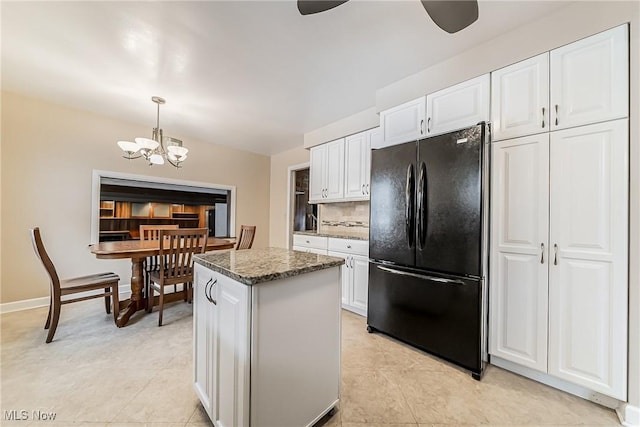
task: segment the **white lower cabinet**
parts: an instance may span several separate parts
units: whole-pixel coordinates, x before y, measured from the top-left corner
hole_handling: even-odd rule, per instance
[[[194,368],[193,373],[194,389],[206,412],[216,427],[285,426],[311,425],[338,403],[340,382],[340,334],[339,275],[337,267],[249,286],[197,264],[194,268]]]
[[[219,427],[249,426],[249,338],[249,287],[235,282],[228,278],[196,264],[194,295],[194,388],[211,420]]]
[[[556,378],[623,401],[627,393],[628,217],[628,121],[624,119],[493,143],[492,179],[490,321],[490,351],[493,356],[547,373]]]
[[[193,364],[194,389],[210,419],[215,420],[218,416],[215,398],[216,370],[212,363],[213,358],[217,351],[215,338],[217,330],[217,306],[212,304],[205,293],[213,283],[217,275],[209,271],[201,272],[197,265],[194,275],[193,298],[193,333],[194,341]]]
[[[293,239],[293,250],[294,250],[322,255],[327,255],[328,240],[327,237],[321,236],[317,236],[294,234]]]
[[[338,257],[345,259],[345,263],[342,267],[342,307],[347,310],[366,316],[367,312],[368,290],[368,241],[345,239],[329,238],[329,248],[328,255]]]

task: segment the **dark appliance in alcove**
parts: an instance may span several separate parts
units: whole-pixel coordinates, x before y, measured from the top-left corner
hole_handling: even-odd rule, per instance
[[[294,215],[294,231],[317,231],[317,204],[308,204],[309,198],[309,169],[295,171]]]

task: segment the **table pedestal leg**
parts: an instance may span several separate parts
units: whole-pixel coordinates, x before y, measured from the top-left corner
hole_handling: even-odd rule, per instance
[[[131,294],[131,297],[127,306],[122,310],[120,312],[116,323],[119,328],[126,325],[132,315],[137,311],[145,308],[145,300],[143,296],[143,264],[144,258],[132,258]]]

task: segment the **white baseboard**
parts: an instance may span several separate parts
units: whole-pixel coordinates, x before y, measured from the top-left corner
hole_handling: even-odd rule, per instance
[[[549,375],[539,371],[526,367],[520,365],[510,361],[491,355],[490,363],[494,365],[557,389],[593,402],[611,409],[619,410],[626,403],[602,394],[586,388]]]
[[[622,424],[627,427],[640,427],[640,407],[631,405],[627,403],[622,407],[617,409],[616,411],[620,419]]]
[[[42,297],[5,303],[0,304],[0,314],[13,312],[48,306],[49,304],[50,296]],[[131,291],[130,284],[119,284],[119,299],[126,299],[130,297]],[[98,292],[90,291],[74,294],[72,298],[88,296]]]

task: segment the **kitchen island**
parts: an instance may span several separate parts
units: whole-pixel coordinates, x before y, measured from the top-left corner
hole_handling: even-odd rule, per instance
[[[266,248],[195,255],[194,284],[194,388],[208,415],[217,427],[264,426],[311,426],[338,404],[340,381],[340,329],[341,267],[343,259],[276,248]]]

